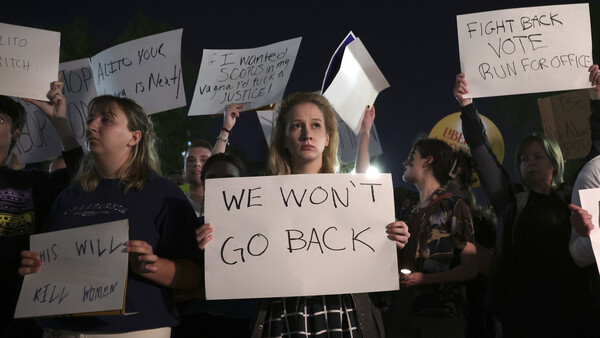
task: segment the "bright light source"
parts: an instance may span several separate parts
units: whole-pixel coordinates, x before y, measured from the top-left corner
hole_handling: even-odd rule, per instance
[[[378,168],[373,166],[370,166],[367,170],[367,177],[376,177],[380,173]]]

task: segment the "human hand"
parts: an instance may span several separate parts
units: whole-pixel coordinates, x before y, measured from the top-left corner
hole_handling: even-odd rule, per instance
[[[43,263],[40,258],[38,254],[32,251],[26,250],[21,252],[21,266],[18,270],[18,273],[23,276],[39,272]]]
[[[463,73],[461,73],[456,76],[456,80],[455,85],[453,91],[455,97],[459,103],[460,106],[463,107],[472,103],[473,101],[472,99],[468,98],[464,98],[464,95],[468,94],[469,92],[467,88],[466,75]]]
[[[373,124],[375,117],[375,110],[374,106],[367,106],[364,111],[363,119],[361,125],[360,133],[370,133],[371,128]]]
[[[408,287],[415,286],[423,284],[424,278],[424,274],[420,272],[413,272],[409,274],[401,274],[400,281],[401,284]]]
[[[158,261],[158,256],[153,253],[153,248],[147,242],[140,240],[130,240],[126,242],[126,248],[129,255],[129,266],[134,273],[143,274],[153,272],[157,272],[158,268],[156,264]]]
[[[199,249],[204,250],[206,247],[208,243],[213,237],[214,236],[210,234],[213,232],[213,228],[211,227],[210,223],[206,223],[208,224],[204,224],[197,229],[196,230],[196,239]]]
[[[410,235],[409,230],[408,232],[408,227],[405,222],[401,221],[397,221],[392,223],[391,223],[386,226],[386,231],[388,239],[395,241],[398,248],[402,249],[406,244]]]
[[[580,236],[585,237],[589,237],[591,232],[594,227],[591,214],[586,210],[572,204],[567,205],[572,212],[570,218],[571,224],[574,229]]]
[[[224,116],[224,118],[223,127],[229,130],[232,130],[236,122],[236,120],[239,116],[241,108],[242,110],[245,106],[243,104],[233,103],[226,109]]]
[[[33,104],[39,109],[46,114],[47,117],[52,121],[60,119],[66,119],[66,100],[62,92],[63,87],[63,83],[59,81],[55,81],[50,84],[50,89],[46,95],[50,102],[32,99],[22,99],[25,101]]]

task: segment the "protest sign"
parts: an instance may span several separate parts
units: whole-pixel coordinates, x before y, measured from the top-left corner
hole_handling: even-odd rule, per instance
[[[35,235],[30,238],[30,250],[39,254],[43,264],[39,272],[25,276],[15,312],[15,318],[71,314],[123,314],[128,264],[128,255],[125,244],[128,239],[128,220],[111,222]]]
[[[59,64],[60,68],[61,80],[64,84],[63,90],[67,103],[67,119],[74,135],[81,146],[85,148],[86,142],[85,133],[87,129],[88,107],[90,101],[97,96],[96,88],[94,83],[93,74],[90,63],[88,58]]]
[[[591,114],[590,105],[590,96],[588,90],[579,90],[553,96],[538,100],[538,104],[545,134],[553,138],[558,142],[563,154],[564,160],[582,158],[586,156],[590,150],[591,146],[591,135],[590,131],[589,118]]]
[[[570,5],[544,6],[503,10],[461,15],[457,15],[457,23],[461,69],[466,75],[470,93],[464,97],[482,97],[586,88],[590,87],[587,70],[593,63],[590,19],[588,4],[574,4]]]
[[[357,153],[359,137],[347,126],[340,116],[336,114],[339,138],[338,153],[340,160],[344,163],[355,162]],[[268,146],[270,146],[271,139],[277,115],[276,109],[271,111],[257,111],[257,115]],[[369,148],[369,153],[370,157],[376,156],[382,154],[382,150],[380,140],[374,124],[371,129]]]
[[[61,33],[26,27],[0,23],[0,94],[10,96],[45,100],[51,81],[57,81],[59,60],[60,38]]]
[[[204,49],[196,87],[188,115],[207,115],[222,114],[228,105],[235,103],[241,103],[245,105],[245,109],[252,109],[271,104],[281,101],[291,73],[301,41],[301,36],[262,47],[250,49],[220,50]]]
[[[331,58],[326,71],[323,81],[321,89],[321,93],[325,92],[333,80],[333,78],[338,71],[341,65],[341,62],[346,46],[357,38],[351,30],[336,49]]]
[[[184,86],[181,65],[181,41],[183,29],[175,30],[138,39],[114,46],[92,57],[91,61],[94,79],[98,94],[106,94],[131,98],[144,108],[147,115],[181,107],[186,105]]]
[[[343,174],[317,174],[215,179],[206,180],[206,222],[212,224],[214,237],[206,250],[206,289],[207,299],[283,297],[394,290],[399,286],[395,243],[387,238],[386,227],[394,218],[393,189],[390,173],[375,176]]]
[[[600,188],[593,188],[591,189],[585,189],[579,190],[579,194],[581,203],[581,207],[589,212],[592,217],[592,222],[594,227],[591,231],[590,236],[590,240],[592,245],[592,249],[594,253],[595,260],[598,267],[600,270],[600,232],[599,228],[600,204]]]
[[[85,149],[86,137],[88,105],[91,100],[97,96],[89,60],[88,58],[59,64],[60,80],[64,83],[63,90],[67,104],[67,120],[72,131],[79,144]],[[19,156],[19,162],[26,164],[54,159],[61,154],[62,148],[59,137],[48,117],[34,105],[19,99],[14,98],[26,108],[27,121],[22,133],[13,151]]]
[[[390,86],[361,41],[359,37],[346,45],[340,68],[330,85],[323,94],[330,102],[337,112],[351,129],[358,135],[364,111],[367,105],[372,106],[379,93]]]

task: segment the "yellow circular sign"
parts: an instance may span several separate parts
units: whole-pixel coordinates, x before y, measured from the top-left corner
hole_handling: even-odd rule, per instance
[[[470,153],[469,147],[467,145],[462,132],[462,124],[460,116],[460,111],[449,115],[440,120],[432,129],[429,135],[430,138],[434,138],[442,140],[449,144],[454,150],[462,149]],[[501,164],[503,162],[505,151],[503,139],[499,130],[493,122],[483,115],[479,115],[482,121],[490,143],[493,152]],[[472,187],[477,187],[480,183],[478,177],[476,177],[476,181]]]

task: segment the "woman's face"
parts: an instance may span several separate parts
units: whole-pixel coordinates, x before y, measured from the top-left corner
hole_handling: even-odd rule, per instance
[[[288,117],[286,127],[285,146],[288,150],[291,156],[292,162],[292,166],[304,164],[317,161],[322,163],[322,154],[325,148],[329,143],[330,137],[326,129],[323,112],[314,104],[307,102],[298,104],[292,107]]]
[[[426,165],[426,159],[422,158],[421,154],[418,149],[413,148],[409,154],[408,158],[402,163],[405,167],[405,171],[403,175],[403,181],[410,183],[416,183],[423,175],[424,169]]]
[[[552,179],[556,169],[543,147],[539,142],[533,141],[524,147],[519,159],[520,161],[520,172],[524,182],[528,187],[532,187],[541,185],[547,187],[552,187]]]
[[[90,112],[88,118],[87,137],[89,150],[92,154],[104,157],[129,155],[131,148],[139,142],[141,135],[140,131],[130,131],[128,127],[128,120],[124,112],[117,104],[114,103],[106,108],[107,111],[96,111]]]

